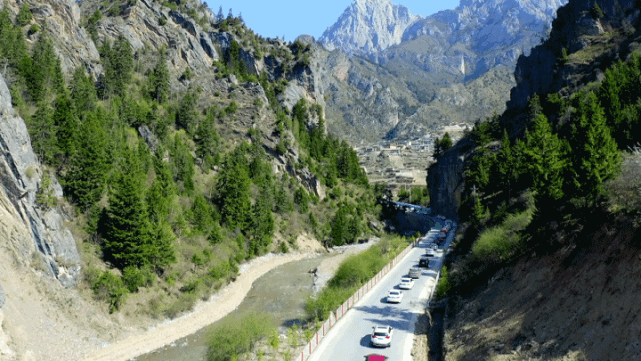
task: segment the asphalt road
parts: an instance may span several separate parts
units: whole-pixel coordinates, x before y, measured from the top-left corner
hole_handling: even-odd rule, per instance
[[[409,269],[413,266],[417,265],[421,254],[425,253],[426,245],[419,245],[407,254],[378,284],[341,318],[324,339],[309,359],[311,361],[364,361],[366,355],[375,353],[385,355],[391,360],[411,361],[412,336],[416,319],[424,310],[436,281],[437,274],[443,263],[444,251],[450,244],[454,233],[452,229],[448,234],[445,244],[436,252],[436,257],[430,261],[429,268],[423,268],[422,274],[411,290],[402,290],[404,295],[401,303],[397,304],[386,303],[386,296],[389,290],[398,288],[401,277],[406,276]],[[372,328],[376,325],[388,325],[394,328],[391,344],[389,348],[384,349],[376,348],[370,345],[370,339]],[[430,239],[435,239],[440,228],[435,228],[427,234]]]

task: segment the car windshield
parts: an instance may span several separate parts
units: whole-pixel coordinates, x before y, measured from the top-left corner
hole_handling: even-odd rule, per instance
[[[398,295],[401,293],[398,291],[390,291],[390,294],[393,295]]]
[[[388,335],[387,332],[375,332],[374,335],[378,337],[384,337]]]

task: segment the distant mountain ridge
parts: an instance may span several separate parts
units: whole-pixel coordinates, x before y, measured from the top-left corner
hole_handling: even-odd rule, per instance
[[[412,14],[409,9],[386,0],[356,0],[348,7],[335,24],[328,28],[317,41],[330,53],[341,51],[348,55],[348,60],[335,55],[319,55],[327,67],[323,82],[326,92],[329,130],[334,130],[354,144],[383,138],[387,139],[421,137],[428,133],[433,133],[448,123],[470,123],[503,111],[515,82],[513,73],[518,58],[546,38],[558,8],[567,3],[567,0],[462,0],[458,8],[439,12],[424,18]],[[404,29],[402,35],[398,36],[399,29]]]

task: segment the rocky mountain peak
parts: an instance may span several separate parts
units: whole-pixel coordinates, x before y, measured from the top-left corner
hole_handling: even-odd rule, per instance
[[[328,28],[318,40],[329,50],[340,49],[347,53],[368,54],[377,53],[401,42],[403,34],[408,26],[420,18],[416,15],[412,14],[409,9],[404,6],[395,4],[388,0],[355,0],[343,13],[335,24]]]

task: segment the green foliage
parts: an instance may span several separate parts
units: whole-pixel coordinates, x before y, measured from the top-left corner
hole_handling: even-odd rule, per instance
[[[273,332],[274,326],[270,316],[266,314],[251,313],[240,318],[226,318],[222,321],[212,330],[210,338],[211,340],[207,353],[207,361],[231,361],[250,351],[255,343]]]
[[[46,164],[55,164],[59,152],[57,134],[57,128],[54,124],[52,116],[53,110],[50,104],[45,101],[37,102],[37,109],[33,116],[26,119],[34,151],[38,156],[38,158]]]
[[[596,19],[600,19],[604,17],[605,15],[598,3],[595,0],[594,4],[590,10],[590,13],[592,17]]]
[[[567,50],[564,46],[564,48],[562,48],[561,61],[564,63],[566,63],[570,61]]]
[[[178,111],[176,114],[176,127],[184,129],[190,134],[197,129],[197,125],[199,121],[199,117],[198,113],[196,109],[196,105],[198,100],[198,93],[190,89],[183,97],[180,102]]]
[[[447,296],[451,289],[452,289],[452,285],[449,279],[449,272],[446,266],[443,266],[441,270],[438,282],[434,296],[435,300],[440,300]]]
[[[331,222],[331,230],[330,234],[332,239],[332,244],[338,246],[348,243],[354,243],[357,239],[357,238],[361,233],[358,216],[355,213],[355,208],[350,205],[344,204],[340,206]]]
[[[95,295],[100,299],[107,300],[110,306],[110,313],[112,313],[120,308],[125,301],[128,290],[123,284],[123,282],[121,278],[107,270],[93,280],[91,284],[91,287]]]
[[[564,154],[563,143],[552,131],[551,125],[543,114],[539,114],[534,120],[532,130],[526,134],[525,147],[524,154],[530,178],[529,180],[532,188],[540,198],[559,200],[563,195],[562,184],[563,186],[563,171],[566,164]]]
[[[51,42],[45,34],[41,34],[35,44],[32,50],[32,59],[30,63],[31,66],[25,69],[23,74],[26,80],[26,84],[32,100],[37,102],[43,99],[46,93],[60,94],[64,89],[64,79],[61,68],[60,62],[56,55]]]
[[[509,215],[505,221],[499,226],[488,229],[481,233],[479,237],[473,245],[472,249],[472,253],[477,262],[486,264],[503,262],[508,260],[519,251],[521,239],[519,232],[523,231],[530,223],[532,218],[532,209],[524,212]]]
[[[449,133],[446,132],[441,139],[437,138],[435,143],[434,158],[437,159],[446,151],[452,147],[453,143],[453,142],[449,134]]]
[[[128,266],[124,268],[122,275],[122,280],[125,287],[132,293],[137,292],[140,287],[150,286],[153,282],[155,278],[155,275],[148,266],[141,269],[133,266]]]
[[[309,319],[314,319],[325,320],[329,316],[329,312],[334,310],[346,300],[360,287],[377,273],[408,244],[406,240],[399,238],[385,239],[360,254],[348,257],[339,267],[335,275],[330,280],[325,288],[313,298],[309,298],[306,303],[307,314]]]
[[[249,165],[242,146],[239,146],[227,155],[223,164],[218,178],[217,189],[222,218],[226,225],[232,229],[236,227],[244,230],[250,224],[251,204],[251,197],[249,171]]]
[[[96,10],[88,20],[87,23],[87,30],[91,36],[92,39],[95,43],[97,40],[97,24],[102,18],[102,14],[100,10]]]
[[[144,193],[143,175],[140,168],[140,164],[132,149],[125,148],[123,156],[123,163],[117,173],[109,195],[109,207],[107,211],[107,217],[104,234],[106,251],[113,260],[115,264],[122,268],[130,265],[137,266],[148,264],[151,251],[150,245],[148,218],[143,197]]]
[[[16,18],[16,20],[20,26],[24,26],[31,22],[33,18],[30,8],[27,2],[24,2],[20,9]]]
[[[310,199],[308,194],[306,190],[302,187],[298,187],[295,192],[294,195],[294,202],[299,208],[299,212],[302,214],[307,213],[309,210],[309,203]]]
[[[72,155],[69,164],[69,168],[64,180],[66,192],[77,205],[83,209],[86,210],[98,202],[102,196],[105,187],[107,175],[110,169],[111,164],[107,151],[109,143],[106,132],[98,115],[92,112],[87,114],[85,121],[81,123],[77,138],[78,145]]]
[[[168,99],[170,87],[169,71],[167,67],[167,61],[164,48],[159,51],[159,59],[149,78],[151,93],[152,98],[161,104],[165,103]]]
[[[121,35],[112,46],[108,40],[103,43],[99,50],[104,70],[104,75],[100,89],[100,95],[104,100],[113,96],[124,96],[127,87],[131,79],[133,72],[133,53],[130,43]]]
[[[75,108],[78,114],[83,114],[86,112],[94,111],[96,108],[96,104],[98,99],[94,83],[85,73],[84,69],[81,66],[75,69],[71,83],[71,97],[73,100]],[[105,121],[100,118],[101,123]]]
[[[194,165],[194,161],[189,148],[181,133],[177,133],[174,137],[174,141],[170,150],[172,170],[174,181],[180,182],[181,187],[181,191],[189,193],[189,192],[194,190],[194,182],[193,178],[195,173]]]
[[[581,113],[579,120],[575,122],[571,142],[573,162],[574,177],[573,181],[574,185],[575,196],[582,197],[587,197],[593,200],[603,191],[604,182],[613,178],[618,170],[621,160],[621,156],[607,126],[604,111],[600,106],[595,93],[589,93],[587,97],[587,104],[583,105],[584,109]]]
[[[620,61],[610,68],[605,71],[605,77],[598,90],[597,95],[599,102],[604,108],[608,126],[610,127],[612,136],[617,143],[620,149],[626,149],[635,145],[638,141],[638,134],[641,134],[641,123],[639,115],[641,114],[641,84],[638,80],[641,75],[641,56],[637,51],[631,54],[629,61],[624,63]]]

